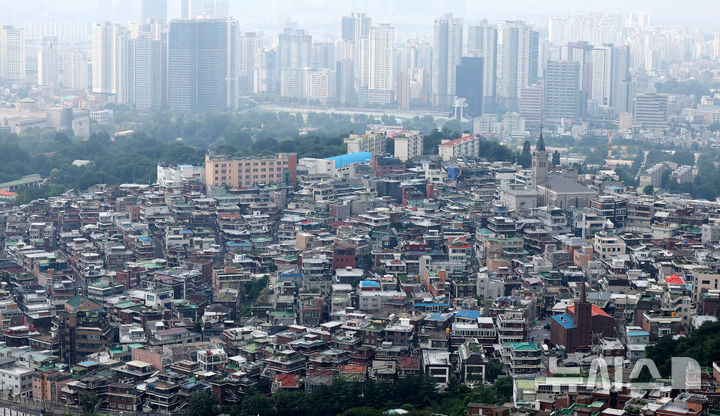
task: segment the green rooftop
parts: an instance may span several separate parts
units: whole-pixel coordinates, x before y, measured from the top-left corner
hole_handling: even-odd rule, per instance
[[[503,347],[508,346],[511,350],[516,351],[538,351],[539,347],[537,343],[531,342],[510,342],[506,343],[502,343]]]
[[[530,390],[534,390],[536,386],[535,381],[534,379],[515,379],[515,384],[518,389]]]
[[[275,317],[292,317],[295,315],[291,312],[285,311],[269,311],[268,314]]]
[[[261,345],[254,343],[250,344],[248,344],[240,348],[244,351],[251,353],[253,353],[261,349],[262,347]]]

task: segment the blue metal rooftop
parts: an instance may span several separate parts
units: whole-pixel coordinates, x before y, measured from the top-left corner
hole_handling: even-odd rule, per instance
[[[335,161],[335,167],[340,168],[344,167],[352,163],[363,163],[368,161],[372,159],[372,154],[368,152],[359,152],[355,153],[351,153],[343,155],[330,157],[325,160],[331,160]]]
[[[455,316],[469,319],[473,320],[483,316],[482,312],[474,310],[461,310],[456,313]]]
[[[567,329],[571,329],[576,327],[574,320],[570,315],[566,314],[559,314],[561,315],[556,315],[552,316],[552,319],[559,323],[563,328]]]

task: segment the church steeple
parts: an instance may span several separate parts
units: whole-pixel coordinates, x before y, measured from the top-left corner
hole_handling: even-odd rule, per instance
[[[548,161],[545,145],[541,128],[539,137],[534,151],[532,155],[532,181],[533,189],[537,189],[537,185],[542,183],[547,179]]]
[[[543,137],[542,130],[542,126],[540,129],[540,134],[537,142],[536,149],[537,150],[545,151],[546,149]]]

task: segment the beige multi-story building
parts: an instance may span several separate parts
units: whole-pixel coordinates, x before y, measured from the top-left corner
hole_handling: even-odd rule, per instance
[[[239,290],[254,279],[253,275],[249,271],[243,270],[239,270],[233,267],[226,267],[222,269],[214,269],[212,273],[212,278],[213,288],[216,293],[224,289],[228,289]]]
[[[344,141],[347,145],[347,153],[368,152],[374,154],[384,154],[386,147],[386,134],[378,132],[367,131],[363,134],[351,134]]]
[[[608,235],[605,233],[597,233],[594,237],[593,251],[602,259],[626,254],[626,245],[624,241],[618,237],[613,235]]]
[[[477,158],[479,155],[479,145],[481,138],[473,135],[466,135],[454,140],[447,140],[442,142],[438,147],[438,152],[443,161],[448,161],[460,158]]]
[[[297,177],[297,154],[279,153],[275,156],[237,157],[222,155],[213,155],[207,154],[205,160],[205,171],[206,185],[212,187],[225,186],[235,188],[253,186],[261,184],[272,184],[285,183],[295,186]]]
[[[418,131],[404,131],[399,133],[393,137],[394,143],[394,156],[404,162],[418,156],[423,155],[423,135]]]
[[[694,297],[693,301],[697,304],[702,301],[703,294],[720,289],[720,274],[716,273],[703,272],[697,273],[693,283]]]

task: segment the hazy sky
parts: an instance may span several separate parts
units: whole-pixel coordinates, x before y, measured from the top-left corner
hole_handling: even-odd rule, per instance
[[[447,11],[451,11],[470,21],[485,19],[492,21],[517,18],[545,25],[548,17],[569,12],[610,12],[625,15],[630,11],[641,10],[650,12],[653,23],[666,26],[682,26],[706,30],[720,29],[720,8],[718,0],[601,0],[597,1],[577,0],[343,0],[230,0],[232,13],[244,27],[274,30],[283,22],[289,20],[296,21],[300,26],[328,33],[339,30],[341,16],[351,11],[365,11],[376,22],[395,23],[399,30],[432,25],[432,19]],[[9,23],[30,19],[35,20],[59,18],[64,19],[80,18],[90,20],[105,20],[124,21],[136,18],[139,14],[139,0],[0,0],[0,22]],[[169,16],[176,17],[179,13],[180,0],[168,0]]]

